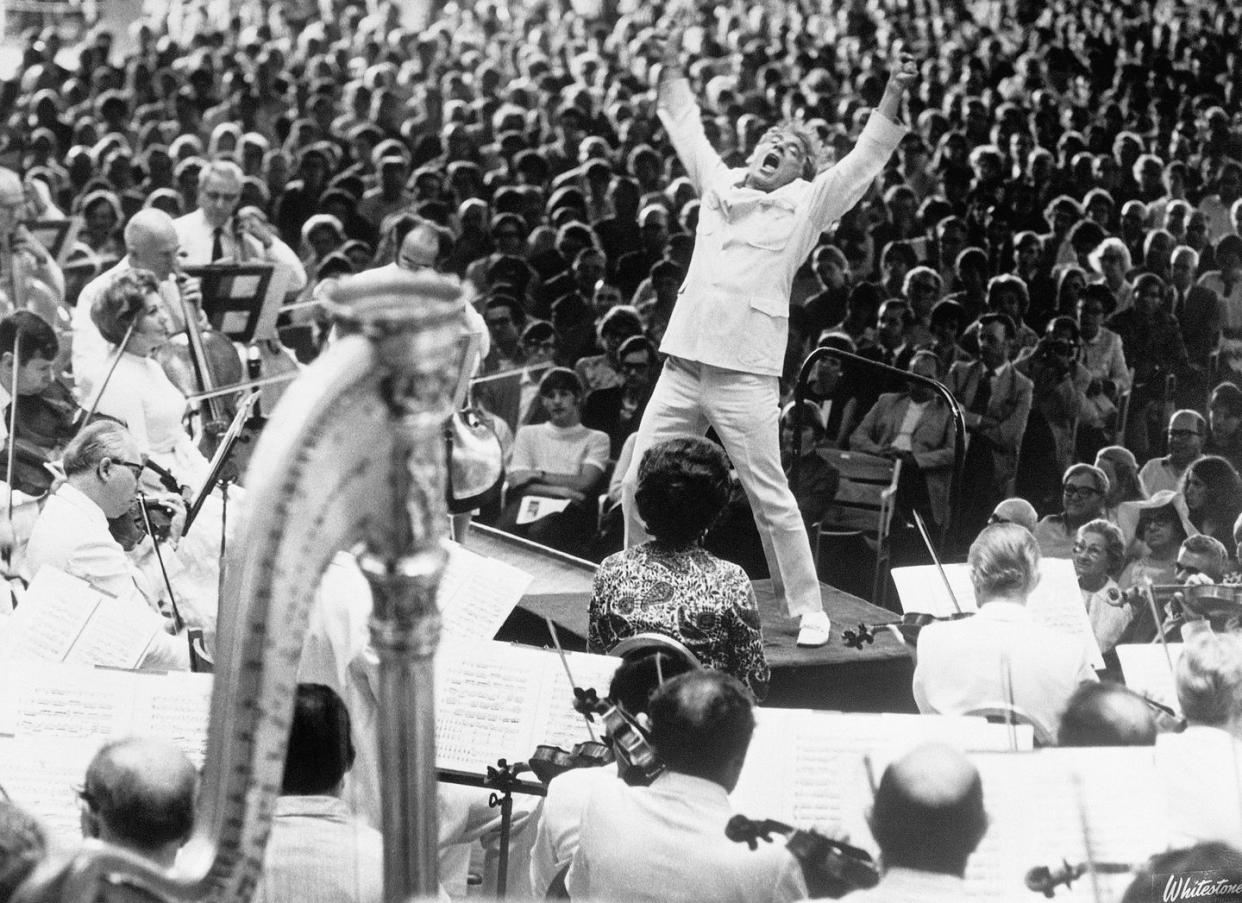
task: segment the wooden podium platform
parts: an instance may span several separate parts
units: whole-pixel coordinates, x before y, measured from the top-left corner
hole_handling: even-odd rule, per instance
[[[754,582],[760,609],[766,654],[773,673],[766,705],[867,712],[916,712],[911,691],[913,661],[910,651],[890,630],[879,630],[873,643],[854,650],[843,639],[844,630],[856,630],[859,623],[885,623],[898,618],[891,612],[825,584],[820,584],[824,607],[833,623],[833,638],[827,646],[811,649],[796,647],[797,621],[783,616],[768,579]],[[476,553],[506,562],[535,577],[525,596],[495,638],[499,640],[541,646],[551,645],[544,619],[550,617],[556,623],[562,645],[568,650],[585,651],[594,564],[484,526],[472,525],[466,546]]]

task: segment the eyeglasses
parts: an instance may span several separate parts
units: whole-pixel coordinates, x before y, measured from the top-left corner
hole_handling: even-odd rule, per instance
[[[1170,429],[1167,434],[1169,439],[1184,439],[1197,437],[1201,435],[1197,430],[1177,429]]]
[[[113,463],[130,469],[136,479],[139,479],[146,466],[145,464],[126,461],[121,459],[110,459]]]
[[[1078,555],[1082,555],[1094,559],[1098,559],[1103,557],[1107,554],[1106,550],[1094,545],[1090,545],[1080,542],[1076,542],[1072,548],[1073,554]]]
[[[640,372],[648,369],[650,366],[650,361],[623,361],[620,365],[620,370],[627,372]]]
[[[1008,524],[1014,523],[1012,521],[994,513],[989,516],[987,521],[987,525]]]
[[[556,349],[556,339],[548,339],[541,341],[527,341],[523,343],[524,347],[528,349],[539,349],[553,351]]]
[[[1063,494],[1068,497],[1079,497],[1079,498],[1096,496],[1102,494],[1096,487],[1080,486],[1072,484],[1065,484],[1063,487]]]

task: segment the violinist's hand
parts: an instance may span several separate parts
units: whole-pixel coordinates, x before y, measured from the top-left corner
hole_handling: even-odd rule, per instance
[[[201,316],[202,293],[201,288],[201,280],[195,277],[186,276],[182,276],[177,280],[180,288],[182,299],[187,303],[192,305],[199,310]]]
[[[261,243],[265,250],[270,249],[276,238],[276,233],[263,211],[254,206],[247,206],[238,211],[236,215],[238,224],[241,231],[252,236]]]
[[[159,496],[159,501],[173,510],[173,515],[170,523],[169,534],[169,541],[171,545],[176,546],[184,532],[187,516],[187,511],[185,502],[180,496],[169,494]]]
[[[1215,583],[1208,575],[1201,573],[1196,573],[1187,576],[1183,583],[1185,586],[1208,585],[1214,585]]]

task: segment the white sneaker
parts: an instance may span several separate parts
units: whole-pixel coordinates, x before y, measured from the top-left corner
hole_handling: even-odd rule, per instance
[[[799,633],[796,641],[798,646],[809,647],[818,647],[827,644],[831,638],[831,621],[823,610],[807,613],[801,616]]]

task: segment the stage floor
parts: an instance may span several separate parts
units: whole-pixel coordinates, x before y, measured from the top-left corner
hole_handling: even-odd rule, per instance
[[[874,642],[856,650],[847,644],[843,632],[857,630],[859,623],[876,624],[896,620],[893,613],[825,584],[820,584],[824,607],[833,623],[833,639],[824,647],[809,649],[796,646],[797,620],[785,617],[774,596],[770,579],[754,582],[760,609],[765,648],[773,678],[765,705],[847,711],[915,712],[911,686],[913,662],[909,648],[890,630],[876,630]],[[495,639],[543,647],[551,644],[544,618],[555,621],[562,646],[570,650],[585,650],[589,601],[595,565],[486,527],[472,526],[466,546],[479,554],[508,563],[533,575],[534,580],[525,595]]]

